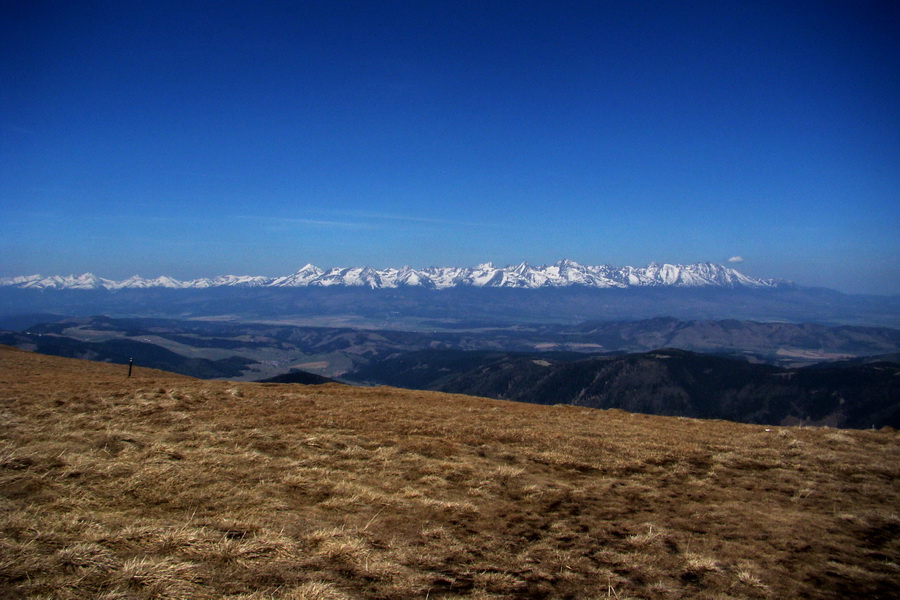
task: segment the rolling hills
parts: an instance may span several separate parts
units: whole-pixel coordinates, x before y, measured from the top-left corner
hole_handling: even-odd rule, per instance
[[[255,380],[280,374],[292,368],[311,369],[322,375],[336,377],[399,353],[428,349],[483,350],[517,352],[573,351],[586,353],[643,352],[668,347],[707,353],[726,354],[783,366],[806,365],[822,361],[852,359],[900,352],[900,330],[882,327],[834,326],[806,323],[763,323],[751,321],[684,321],[670,317],[631,321],[587,322],[571,325],[541,323],[510,326],[487,322],[462,321],[451,323],[423,322],[407,330],[383,327],[350,327],[345,324],[299,325],[290,321],[248,322],[233,320],[85,317],[75,318],[42,314],[0,318],[0,343],[50,354],[124,363],[132,356],[138,364],[199,377],[222,377]]]
[[[426,350],[396,355],[369,365],[345,376],[349,380],[542,404],[567,404],[597,408],[615,408],[650,414],[720,419],[759,424],[803,424],[861,428],[886,426],[900,427],[900,362],[876,361],[859,364],[819,364],[809,368],[784,368],[762,364],[755,364],[736,358],[695,353],[677,349],[662,349],[644,353],[598,356],[569,353],[464,352],[451,350]]]
[[[666,317],[633,322],[587,322],[572,326],[541,324],[529,326],[493,327],[469,323],[437,331],[310,327],[278,323],[95,317],[59,318],[23,326],[25,331],[0,333],[0,343],[47,354],[125,364],[133,357],[135,364],[202,378],[240,379],[289,383],[323,383],[338,375],[346,381],[467,394],[542,404],[569,403],[597,408],[617,408],[653,414],[725,419],[762,424],[824,424],[843,427],[900,426],[900,378],[895,354],[900,346],[900,330],[885,328],[735,321],[683,321]],[[816,369],[797,369],[796,365],[811,365]],[[672,344],[681,349],[657,350]],[[688,352],[684,349],[702,349],[704,353]],[[21,316],[11,323],[27,323]]]
[[[125,364],[137,358],[138,364],[151,365],[156,368],[202,378],[218,378],[239,377],[254,361],[236,356],[214,360],[181,355],[158,345],[127,338],[117,338],[98,341],[84,341],[64,336],[7,332],[0,331],[0,343],[50,355]]]
[[[771,427],[653,416],[569,406],[542,406],[439,393],[326,385],[309,386],[198,380],[138,367],[130,379],[121,365],[94,363],[0,348],[0,502],[0,591],[9,598],[230,598],[236,600],[589,598],[698,599],[893,597],[900,579],[900,439],[894,430],[856,431],[825,428]]]

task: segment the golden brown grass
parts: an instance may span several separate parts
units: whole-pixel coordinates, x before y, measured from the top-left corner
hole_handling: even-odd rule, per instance
[[[889,598],[900,585],[900,442],[897,432],[763,427],[565,407],[543,407],[449,395],[382,388],[312,387],[201,381],[141,368],[128,380],[124,368],[0,349],[0,598],[231,598],[237,600],[471,598]]]

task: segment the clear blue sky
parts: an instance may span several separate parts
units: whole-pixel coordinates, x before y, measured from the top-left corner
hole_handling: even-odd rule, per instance
[[[470,266],[480,262],[544,264],[567,257],[585,264],[644,265],[650,262],[723,262],[738,254],[741,272],[859,293],[900,293],[900,4],[894,1],[620,1],[566,2],[416,1],[174,2],[1,0],[0,23],[0,276],[91,272],[106,277],[170,275],[181,278],[226,274],[284,275],[303,266]]]

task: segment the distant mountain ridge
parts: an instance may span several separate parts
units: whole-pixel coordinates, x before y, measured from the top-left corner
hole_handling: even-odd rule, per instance
[[[345,375],[345,380],[400,387],[437,391],[540,404],[565,404],[605,409],[616,408],[639,413],[725,420],[772,425],[825,425],[835,427],[863,428],[888,426],[900,428],[900,364],[886,361],[836,365],[821,364],[804,368],[783,368],[736,359],[667,348],[644,353],[585,357],[570,353],[526,353],[429,349],[392,356]]]
[[[367,267],[332,268],[327,270],[308,264],[293,274],[279,277],[225,275],[217,277],[182,281],[166,276],[148,279],[136,275],[121,281],[105,279],[89,273],[65,276],[48,276],[36,275],[0,278],[0,286],[27,289],[105,289],[109,290],[158,288],[181,289],[203,289],[221,287],[262,287],[279,288],[302,287],[366,287],[374,289],[408,287],[419,287],[429,289],[446,289],[458,287],[514,288],[525,289],[554,288],[577,286],[596,288],[645,288],[664,287],[697,288],[705,287],[761,289],[793,286],[789,281],[752,278],[728,267],[708,262],[685,265],[652,263],[645,267],[599,265],[595,266],[582,265],[570,260],[562,260],[551,265],[533,266],[526,263],[501,267],[486,263],[471,268],[449,267],[430,267],[418,270],[409,267],[378,269]]]

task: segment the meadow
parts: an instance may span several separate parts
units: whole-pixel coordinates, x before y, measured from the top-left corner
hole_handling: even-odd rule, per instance
[[[539,406],[442,393],[335,385],[308,386],[201,380],[138,367],[129,379],[124,366],[37,355],[0,347],[0,598],[197,599],[267,600],[576,598],[581,599],[891,598],[900,586],[900,440],[897,431],[758,426],[563,406]]]

